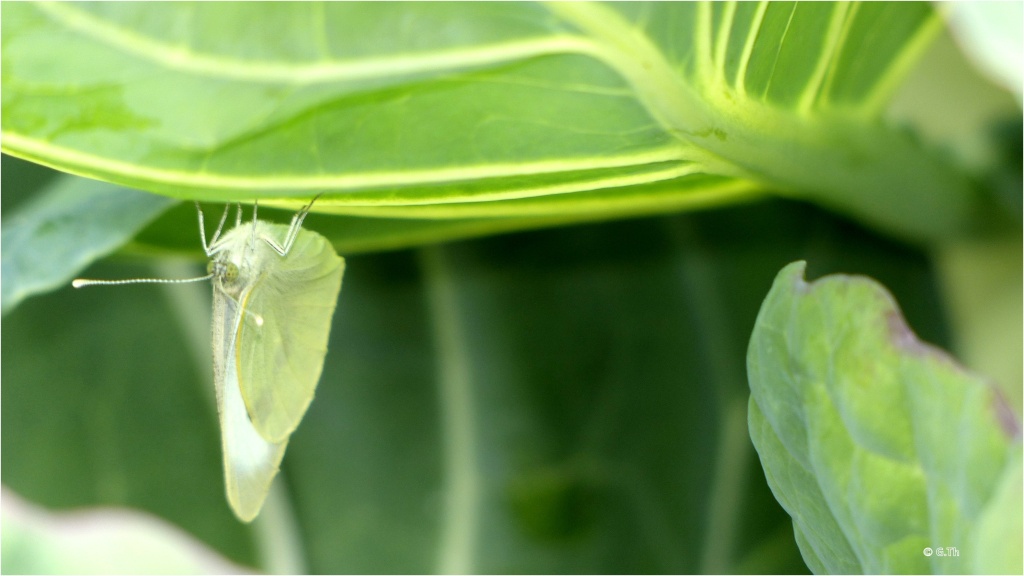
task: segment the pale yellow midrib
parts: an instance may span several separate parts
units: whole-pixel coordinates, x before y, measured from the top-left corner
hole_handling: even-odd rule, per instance
[[[116,48],[127,54],[156,63],[175,71],[230,80],[298,85],[353,82],[372,80],[388,80],[404,76],[418,76],[478,68],[540,56],[567,53],[589,53],[594,48],[587,39],[569,34],[548,35],[503,42],[380,57],[362,57],[349,60],[323,60],[311,62],[291,61],[259,61],[198,53],[184,45],[170,45],[109,23],[67,4],[47,3],[36,4],[37,8],[70,29],[76,30],[94,41]]]
[[[592,41],[587,53],[613,69],[631,86],[638,100],[658,124],[668,133],[679,138],[686,132],[712,125],[709,115],[710,110],[692,86],[688,86],[660,51],[642,31],[627,21],[610,6],[589,2],[545,2],[546,7],[555,15],[582,30]]]
[[[175,186],[244,192],[263,191],[306,191],[317,188],[336,192],[447,183],[470,182],[493,179],[652,165],[648,177],[617,176],[591,181],[597,188],[619,186],[625,183],[651,183],[679,176],[694,169],[685,165],[692,161],[682,147],[668,146],[633,154],[568,160],[564,159],[516,163],[493,163],[464,167],[298,176],[246,175],[226,175],[147,167],[102,157],[10,132],[3,132],[3,151],[46,164],[59,164],[61,169],[78,168],[78,173],[92,177],[113,174]],[[444,202],[457,202],[520,198],[546,194],[544,187],[532,191],[525,189],[507,190],[492,194],[448,195],[443,198],[410,199],[400,198],[369,200],[364,198],[350,201],[351,205],[411,205]],[[680,163],[668,168],[654,166],[674,162]],[[331,198],[336,202],[345,202],[339,198]]]

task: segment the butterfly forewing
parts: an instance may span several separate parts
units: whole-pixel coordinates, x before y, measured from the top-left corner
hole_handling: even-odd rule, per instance
[[[323,366],[333,314],[341,286],[344,262],[321,235],[301,229],[287,254],[283,257],[263,242],[258,242],[256,249],[259,275],[239,300],[242,318],[236,335],[237,363],[241,393],[254,426],[267,441],[274,442],[285,440],[295,430],[312,400]],[[272,235],[276,241],[283,242],[288,230],[287,226],[267,225],[260,228],[259,233]]]

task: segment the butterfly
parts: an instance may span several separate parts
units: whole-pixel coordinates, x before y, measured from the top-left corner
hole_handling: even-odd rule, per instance
[[[222,445],[227,499],[234,513],[242,521],[249,522],[259,514],[281,462],[290,437],[300,423],[313,398],[322,371],[334,312],[340,292],[345,263],[325,237],[301,227],[316,198],[294,215],[289,226],[257,220],[254,204],[252,224],[243,224],[239,206],[235,226],[222,234],[228,213],[226,209],[211,240],[207,243],[202,210],[196,202],[203,248],[209,260],[206,276],[184,279],[74,280],[73,286],[143,283],[174,283],[211,280],[213,285],[212,345],[215,389],[222,436]]]

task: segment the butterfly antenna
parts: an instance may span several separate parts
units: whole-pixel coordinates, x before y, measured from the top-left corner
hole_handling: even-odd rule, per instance
[[[209,280],[213,278],[213,273],[200,277],[181,279],[140,278],[133,279],[111,280],[84,279],[80,278],[72,281],[72,286],[75,288],[98,285],[119,285],[148,283],[155,284],[178,284],[195,282]]]

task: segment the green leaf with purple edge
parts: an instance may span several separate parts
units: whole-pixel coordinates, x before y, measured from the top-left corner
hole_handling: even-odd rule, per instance
[[[965,370],[944,352],[918,340],[905,321],[893,297],[871,278],[835,275],[809,283],[803,280],[805,262],[794,262],[781,271],[761,308],[748,351],[748,373],[752,394],[749,405],[749,429],[773,493],[793,519],[796,537],[807,564],[817,573],[1021,573],[1021,421],[990,382]]]

